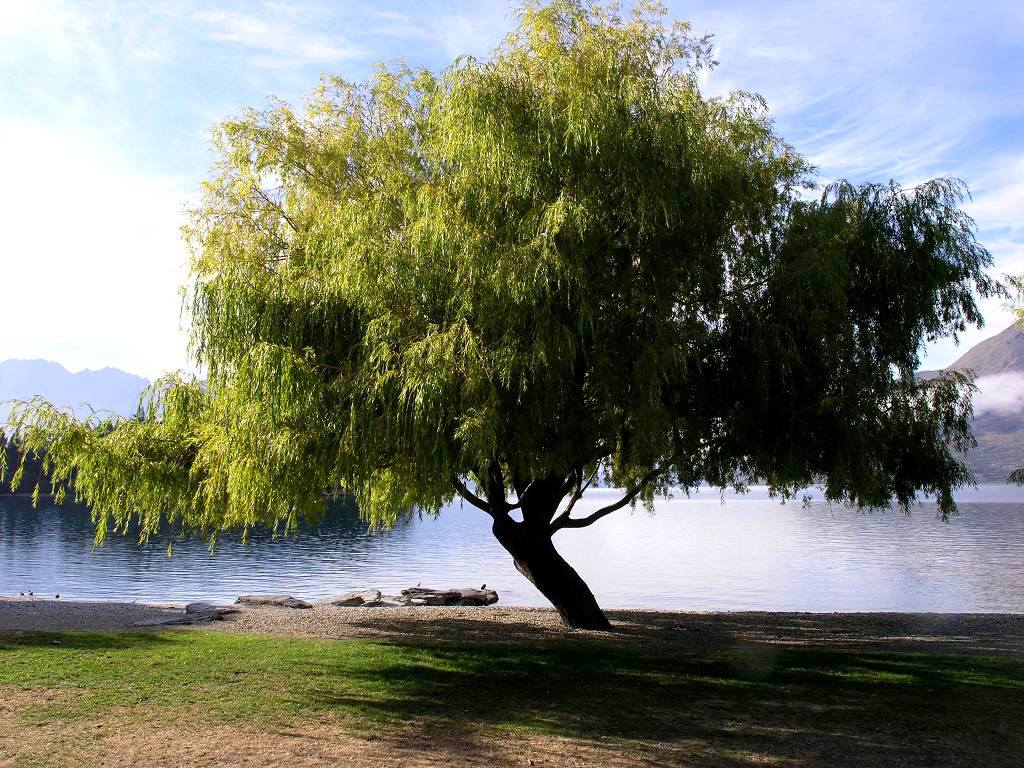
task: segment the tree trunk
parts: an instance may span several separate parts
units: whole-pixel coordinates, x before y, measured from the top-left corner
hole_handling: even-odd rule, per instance
[[[495,537],[512,556],[516,567],[556,608],[564,621],[570,627],[584,629],[609,630],[611,626],[598,604],[593,594],[580,576],[557,552],[546,528],[539,530],[522,523],[516,523],[510,520],[496,520],[492,528]]]

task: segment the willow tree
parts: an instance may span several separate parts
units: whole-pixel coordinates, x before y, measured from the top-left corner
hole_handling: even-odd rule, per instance
[[[706,99],[698,84],[709,65],[709,43],[647,4],[630,15],[578,0],[523,7],[517,29],[487,59],[461,58],[441,73],[383,66],[363,85],[327,77],[300,110],[282,103],[226,121],[215,130],[216,163],[186,232],[192,247],[192,346],[202,381],[173,376],[154,385],[136,419],[81,422],[41,401],[20,405],[11,421],[20,444],[44,453],[50,475],[92,507],[99,537],[136,519],[146,536],[167,520],[210,537],[262,525],[287,533],[323,507],[325,493],[352,493],[364,518],[384,526],[414,512],[435,514],[458,497],[492,519],[492,532],[523,573],[574,627],[608,626],[592,592],[553,546],[553,535],[586,527],[617,511],[702,482],[729,488],[756,478],[784,497],[820,483],[829,499],[859,505],[911,504],[920,491],[936,494],[942,515],[955,510],[951,491],[971,478],[953,452],[969,445],[970,381],[958,374],[919,383],[914,377],[923,343],[982,322],[975,298],[999,290],[985,274],[991,256],[976,241],[958,183],[939,179],[908,190],[894,184],[815,187],[808,163],[775,134],[762,99],[743,93]],[[601,508],[577,504],[595,481],[623,489],[621,499]]]

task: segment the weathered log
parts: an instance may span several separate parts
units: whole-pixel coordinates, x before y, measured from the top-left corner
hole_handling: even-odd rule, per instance
[[[402,595],[408,597],[414,604],[439,605],[489,605],[498,601],[498,595],[495,590],[470,588],[439,590],[417,586],[402,590]]]
[[[241,609],[230,606],[218,606],[204,602],[195,602],[185,605],[185,614],[198,614],[200,615],[209,614],[215,619],[228,614],[239,613]]]
[[[295,598],[290,596],[277,596],[245,595],[240,597],[236,600],[236,604],[263,606],[274,606],[301,609],[309,609],[313,607],[310,603]]]
[[[240,612],[240,609],[228,606],[216,606],[212,604],[203,602],[194,602],[186,605],[184,613],[155,619],[146,620],[134,623],[132,627],[146,627],[188,625],[198,624],[206,621],[221,620],[226,615]]]

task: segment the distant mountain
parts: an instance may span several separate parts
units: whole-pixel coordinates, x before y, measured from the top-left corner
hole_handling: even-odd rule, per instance
[[[1024,330],[1015,322],[998,334],[978,343],[943,371],[921,371],[918,375],[922,378],[932,378],[945,371],[973,371],[980,391],[975,398],[975,416],[971,425],[979,446],[963,457],[979,481],[1004,482],[1011,471],[1024,465]]]
[[[150,383],[147,379],[110,367],[94,371],[88,369],[73,374],[58,363],[42,360],[20,360],[12,359],[0,362],[0,423],[6,420],[9,409],[5,402],[12,399],[27,400],[37,395],[41,395],[60,407],[72,407],[78,416],[88,415],[91,410],[104,410],[128,416],[135,412],[140,393]]]
[[[944,371],[962,371],[973,370],[978,378],[1014,371],[1024,372],[1024,330],[1015,322],[998,334],[980,342],[970,349],[943,371],[922,371],[917,374],[922,378],[931,378]]]
[[[147,379],[110,367],[95,371],[86,370],[73,374],[59,364],[43,360],[11,360],[0,361],[0,449],[8,454],[9,474],[0,484],[0,492],[9,492],[10,474],[17,459],[13,446],[7,445],[3,437],[3,425],[9,413],[9,400],[28,400],[37,395],[41,395],[60,407],[71,407],[79,417],[89,415],[90,409],[108,411],[127,416],[135,412],[139,395],[149,383]],[[39,476],[38,461],[28,463],[19,492],[31,492]],[[41,487],[44,493],[50,490],[45,478]]]

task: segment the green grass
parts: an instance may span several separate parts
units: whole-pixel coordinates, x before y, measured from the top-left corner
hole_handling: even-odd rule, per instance
[[[17,713],[18,724],[79,723],[108,716],[142,721],[184,717],[218,723],[300,722],[314,715],[335,715],[356,733],[376,727],[474,727],[501,732],[609,739],[632,745],[701,744],[721,758],[715,765],[745,765],[736,755],[769,755],[785,760],[823,760],[831,753],[833,765],[956,765],[962,762],[1011,766],[1024,752],[1024,663],[1018,658],[892,653],[852,653],[806,648],[749,647],[709,652],[564,639],[532,644],[454,644],[292,639],[212,632],[178,632],[149,634],[40,634],[0,637],[0,685],[23,691],[55,691],[61,695],[35,700]]]

